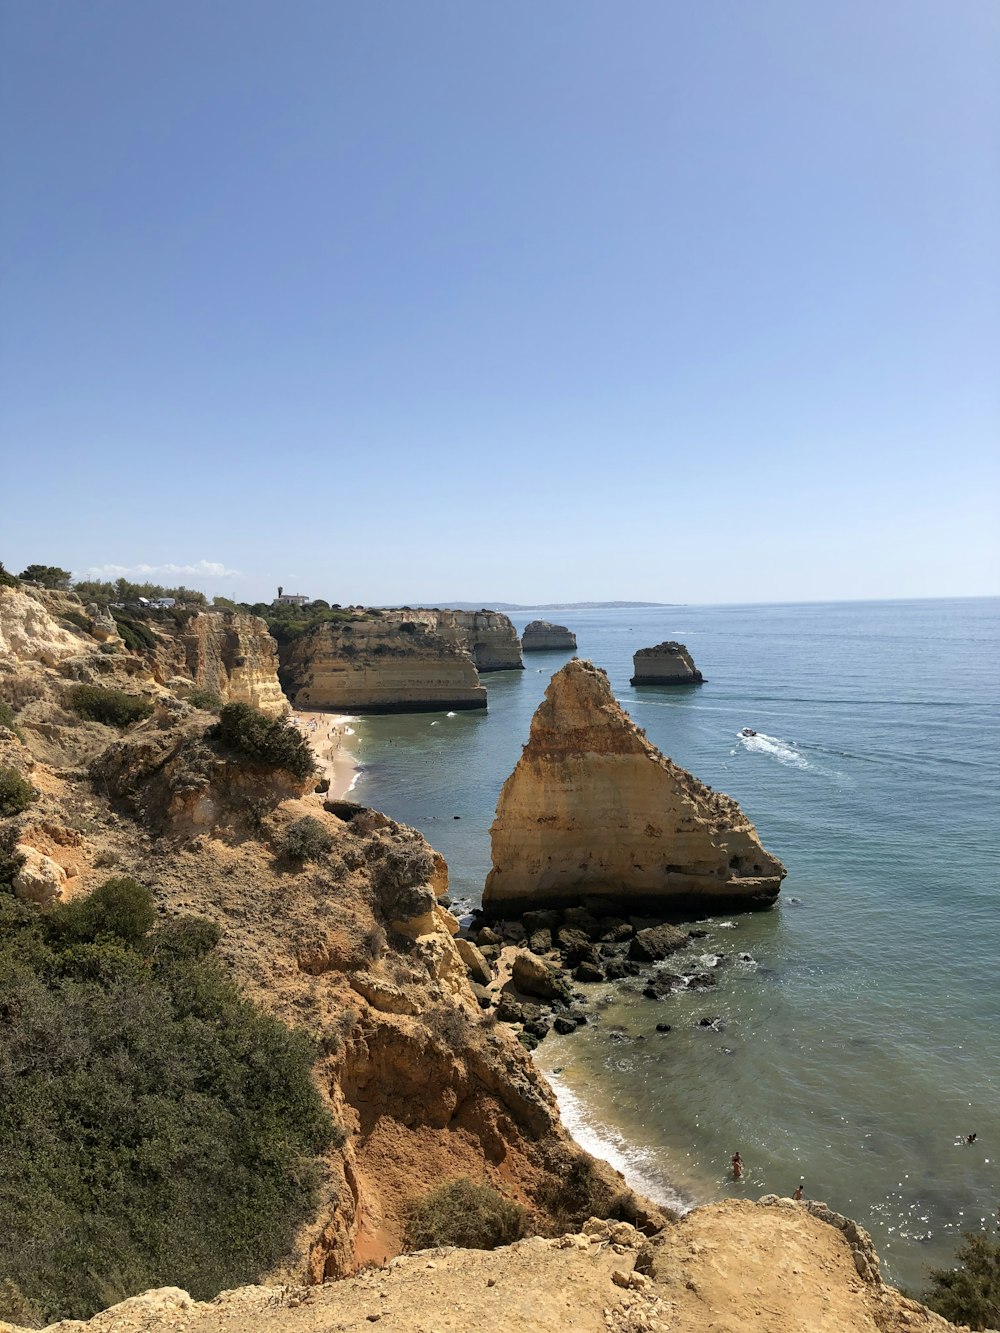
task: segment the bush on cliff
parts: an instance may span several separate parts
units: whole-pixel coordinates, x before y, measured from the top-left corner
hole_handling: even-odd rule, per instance
[[[147,717],[153,712],[153,705],[150,701],[115,688],[82,684],[74,687],[69,696],[69,705],[80,717],[124,729],[135,722]]]
[[[333,842],[332,836],[319,820],[312,816],[304,816],[290,825],[279,845],[280,854],[290,859],[303,862],[317,859],[330,850]]]
[[[213,923],[183,916],[149,928],[155,917],[148,892],[121,877],[46,915],[0,891],[0,1194],[4,1224],[0,1229],[0,1292],[44,1312],[46,1320],[87,1317],[108,1304],[155,1286],[181,1286],[203,1300],[223,1289],[254,1282],[288,1252],[296,1229],[314,1208],[318,1154],[334,1131],[310,1077],[313,1044],[241,998],[209,953],[219,934]]]
[[[154,651],[158,643],[155,634],[145,625],[133,618],[124,614],[118,608],[111,608],[111,614],[117,627],[119,634],[129,651],[140,655],[145,651]]]
[[[32,785],[13,767],[0,766],[0,818],[11,817],[20,813],[31,803],[35,795]]]
[[[228,704],[222,709],[218,722],[208,729],[206,735],[246,758],[272,768],[282,768],[301,778],[306,778],[315,772],[315,762],[308,741],[283,718],[271,718],[249,704],[240,702]]]
[[[998,1210],[998,1240],[994,1242],[986,1232],[965,1232],[955,1256],[958,1267],[930,1271],[931,1286],[922,1298],[926,1305],[953,1323],[967,1325],[975,1329],[1000,1328],[1000,1210]]]
[[[488,1184],[477,1184],[464,1177],[449,1182],[412,1203],[408,1209],[405,1242],[407,1249],[416,1250],[445,1246],[482,1249],[491,1249],[512,1243],[524,1235],[527,1215],[523,1207],[506,1199]]]

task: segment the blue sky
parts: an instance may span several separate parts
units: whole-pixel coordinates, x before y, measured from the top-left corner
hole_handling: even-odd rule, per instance
[[[4,0],[0,8],[2,515],[0,555],[11,569],[38,560],[84,571],[135,571],[253,600],[283,586],[341,602],[633,599],[720,602],[985,594],[1000,591],[1000,11],[993,0],[755,0],[543,0],[156,0]]]

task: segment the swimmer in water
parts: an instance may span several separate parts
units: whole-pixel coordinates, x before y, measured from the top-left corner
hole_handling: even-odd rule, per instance
[[[974,1144],[977,1139],[977,1133],[973,1132],[966,1136],[966,1143],[970,1145]]]
[[[803,1185],[800,1183],[793,1193],[793,1199],[796,1201],[801,1201],[803,1197]]]
[[[743,1172],[743,1162],[740,1153],[737,1151],[733,1156],[731,1160],[732,1171],[734,1180],[738,1180],[742,1178]]]

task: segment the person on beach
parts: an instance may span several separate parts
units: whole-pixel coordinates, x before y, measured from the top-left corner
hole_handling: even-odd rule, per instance
[[[738,1150],[733,1156],[731,1160],[732,1171],[734,1180],[738,1180],[742,1178],[743,1172],[743,1161]]]
[[[792,1197],[796,1201],[801,1201],[803,1197],[803,1185],[800,1183],[795,1190]]]

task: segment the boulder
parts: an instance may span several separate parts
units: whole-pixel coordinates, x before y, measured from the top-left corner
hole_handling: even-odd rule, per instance
[[[557,930],[561,921],[560,913],[553,910],[544,910],[540,911],[526,911],[521,918],[525,930],[529,935],[539,930],[548,930],[550,933]]]
[[[586,961],[580,963],[573,971],[573,979],[583,983],[597,983],[605,980],[605,974],[599,965]]]
[[[633,657],[633,674],[630,685],[685,685],[703,683],[702,674],[696,667],[685,645],[675,641],[665,641],[653,647],[638,650]]]
[[[577,1024],[572,1018],[567,1015],[559,1015],[555,1017],[552,1025],[557,1034],[566,1035],[576,1032]]]
[[[14,851],[25,859],[12,880],[16,897],[45,906],[59,900],[62,895],[67,877],[66,873],[59,864],[30,845],[18,843]]]
[[[492,974],[489,964],[476,945],[469,940],[459,936],[455,938],[455,944],[471,980],[483,986],[488,986],[492,980]]]
[[[493,917],[547,908],[590,906],[593,911],[630,915],[643,911],[662,916],[678,910],[761,908],[774,903],[786,868],[760,845],[755,829],[734,800],[709,788],[657,751],[615,701],[606,674],[587,661],[573,660],[554,676],[532,721],[529,741],[501,793],[492,830],[492,865],[483,895],[484,911]]]
[[[520,952],[514,960],[511,977],[514,986],[521,993],[535,996],[547,1000],[567,998],[568,986],[557,969],[528,953]]]
[[[552,935],[550,929],[536,929],[529,935],[527,943],[530,950],[535,954],[544,954],[550,952],[553,946]]]
[[[683,947],[688,943],[687,933],[666,923],[658,926],[645,929],[638,932],[629,945],[629,959],[641,962],[654,962],[662,960]]]

